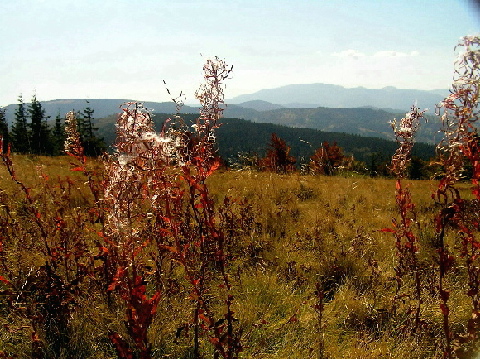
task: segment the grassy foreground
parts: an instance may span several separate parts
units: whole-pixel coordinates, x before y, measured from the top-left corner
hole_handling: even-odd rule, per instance
[[[256,172],[226,172],[214,173],[207,181],[216,206],[230,213],[229,220],[219,221],[229,235],[231,256],[227,266],[233,297],[234,326],[243,347],[240,358],[442,358],[442,319],[436,287],[438,269],[433,218],[438,209],[431,196],[436,187],[435,181],[416,181],[409,183],[417,209],[419,256],[422,286],[421,327],[413,334],[412,307],[413,277],[404,276],[399,290],[395,270],[398,261],[394,236],[380,229],[391,227],[392,219],[398,217],[395,201],[395,181],[386,179],[290,175]],[[4,167],[0,167],[1,268],[0,299],[0,357],[31,358],[36,344],[42,343],[46,357],[79,358],[116,358],[116,352],[108,335],[113,332],[128,336],[125,327],[125,303],[111,296],[93,275],[83,280],[53,310],[64,310],[68,319],[63,323],[52,321],[44,307],[50,301],[42,295],[42,271],[47,260],[28,211],[29,206],[18,185],[10,179]],[[86,243],[75,243],[76,251],[97,253],[100,225],[91,212],[91,196],[82,173],[69,171],[70,159],[14,156],[17,177],[31,189],[32,197],[43,214],[61,210],[63,221],[75,223],[78,238],[72,231],[68,240],[72,242],[81,237]],[[149,293],[160,288],[161,296],[148,335],[154,358],[193,358],[191,324],[193,301],[182,267],[167,259],[163,271],[153,261],[145,275]],[[464,272],[460,267],[445,278],[450,291],[450,322],[453,333],[462,334],[471,315]],[[206,296],[213,312],[224,313],[223,287],[212,279]],[[200,338],[203,357],[212,357],[213,351],[207,334]],[[60,274],[66,278],[78,272],[79,264],[65,264],[65,268],[77,268]],[[14,287],[24,292],[13,293],[7,290],[7,279]],[[84,266],[99,264],[99,257],[92,256],[92,263],[83,262]],[[63,344],[58,345],[54,337],[64,335]],[[226,194],[235,205],[225,207]],[[60,184],[68,175],[70,185]],[[142,258],[147,264],[149,251]],[[465,185],[465,198],[469,186]]]

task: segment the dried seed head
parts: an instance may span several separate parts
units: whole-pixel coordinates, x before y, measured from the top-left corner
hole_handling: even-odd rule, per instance
[[[75,156],[83,156],[84,150],[81,144],[80,135],[77,128],[77,122],[75,114],[72,110],[66,114],[65,123],[65,130],[66,138],[64,144],[64,150],[67,154],[71,154]]]
[[[399,178],[405,177],[406,170],[411,159],[411,153],[414,143],[416,133],[420,125],[420,120],[425,118],[423,116],[426,110],[420,111],[416,106],[412,106],[410,112],[406,113],[405,117],[401,119],[398,128],[396,118],[391,123],[391,125],[396,137],[397,142],[399,143],[399,147],[392,158],[391,169],[394,174]]]

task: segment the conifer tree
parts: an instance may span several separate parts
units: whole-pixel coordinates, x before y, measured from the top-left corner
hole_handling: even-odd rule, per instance
[[[2,150],[5,154],[8,150],[9,140],[10,142],[9,136],[9,132],[8,125],[5,114],[6,110],[5,108],[0,108],[0,136],[2,139],[1,144],[2,142]]]
[[[13,147],[13,151],[24,154],[30,152],[30,139],[29,130],[27,122],[27,118],[25,106],[22,95],[20,95],[18,99],[19,102],[17,110],[15,112],[15,121],[12,127],[11,136],[11,140]]]
[[[52,136],[53,152],[56,156],[57,155],[63,154],[64,150],[65,134],[65,126],[62,122],[62,118],[60,114],[61,113],[58,113],[55,119],[55,125],[53,129]]]
[[[52,154],[53,148],[51,138],[51,132],[46,121],[47,118],[41,104],[37,99],[35,93],[32,98],[32,102],[28,107],[28,111],[30,115],[31,123],[30,121],[31,133],[31,153],[36,154]]]
[[[87,100],[87,106],[83,111],[83,116],[84,120],[83,123],[84,129],[83,127],[84,135],[87,139],[88,138],[94,137],[94,130],[96,130],[93,126],[93,117],[94,109],[90,108],[88,104],[90,103]]]
[[[93,122],[94,118],[93,117],[94,109],[89,107],[89,102],[87,101],[87,106],[82,113],[77,113],[77,128],[80,135],[81,143],[84,149],[85,156],[98,156],[102,154],[105,150],[105,144],[103,138],[98,138],[95,133],[99,129],[94,126]]]

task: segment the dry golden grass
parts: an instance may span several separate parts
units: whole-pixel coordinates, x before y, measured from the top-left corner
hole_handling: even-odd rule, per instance
[[[236,328],[242,330],[243,358],[319,358],[319,343],[324,342],[324,358],[442,358],[440,346],[442,333],[438,298],[434,298],[436,275],[428,271],[436,266],[432,244],[435,207],[431,197],[436,181],[413,181],[409,183],[419,216],[420,257],[424,266],[422,317],[425,323],[421,333],[413,337],[407,324],[409,300],[399,304],[396,313],[392,312],[396,283],[394,270],[397,260],[394,238],[391,233],[379,232],[383,228],[390,227],[392,218],[397,216],[395,200],[395,184],[393,180],[355,177],[336,177],[289,175],[255,172],[227,172],[217,172],[208,179],[208,185],[219,207],[225,195],[248,202],[234,208],[237,212],[250,205],[248,217],[252,222],[251,229],[238,234],[234,241],[233,257],[229,264],[229,273],[233,287]],[[95,358],[115,358],[115,353],[108,339],[109,330],[123,333],[124,307],[120,302],[107,306],[105,294],[89,280],[84,282],[70,325],[72,329],[71,351],[62,357]],[[188,286],[180,268],[175,268],[171,274],[179,290],[165,292],[158,306],[158,311],[149,333],[154,358],[190,358],[192,334],[176,336],[177,330],[191,319],[192,304],[188,297]],[[82,173],[68,171],[68,158],[35,158],[18,156],[14,158],[18,176],[29,186],[40,189],[39,168],[51,177],[71,176],[87,197]],[[30,348],[28,322],[20,313],[10,311],[0,298],[0,323],[9,325],[11,331],[0,334],[0,350],[27,359]],[[465,294],[464,273],[460,271],[449,275],[447,285],[451,290],[451,322],[454,331],[461,332],[470,314],[469,300]],[[10,265],[20,276],[42,259],[35,247],[15,248],[7,244]],[[2,166],[0,188],[8,194],[8,205],[15,206],[21,205],[21,196]],[[223,289],[213,280],[209,294],[214,313],[224,313]],[[323,318],[320,326],[315,308],[315,285],[322,282],[325,293]],[[202,338],[201,346],[207,358],[213,354],[207,338]],[[402,291],[413,291],[413,284],[406,277]],[[79,200],[71,210],[77,212],[83,201]]]

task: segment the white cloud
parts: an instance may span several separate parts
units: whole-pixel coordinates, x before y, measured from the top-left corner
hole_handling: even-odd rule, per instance
[[[356,59],[357,59],[360,57],[366,56],[365,55],[365,54],[361,52],[351,49],[350,49],[339,52],[336,52],[332,54],[332,56],[343,57],[350,57]]]
[[[373,55],[368,55],[362,52],[353,49],[349,49],[338,52],[335,52],[331,55],[333,56],[345,58],[352,58],[357,59],[361,57],[410,57],[419,56],[419,52],[415,50],[408,53],[399,51],[389,50],[376,51]]]
[[[418,56],[420,52],[416,51],[412,51],[409,53],[397,51],[389,50],[384,51],[380,51],[376,52],[373,56],[378,57],[401,57],[414,56]]]
[[[329,56],[317,56],[317,65],[314,71],[310,71],[310,77],[304,80],[304,83],[313,82],[337,84],[347,87],[353,87],[362,86],[368,88],[380,88],[388,86],[394,86],[398,88],[425,89],[446,88],[451,87],[451,58],[438,56],[423,49],[418,51],[412,46],[409,50],[399,46],[398,51],[394,45],[381,48],[369,48],[359,47],[335,48],[328,52]],[[357,60],[347,54],[363,53]]]

